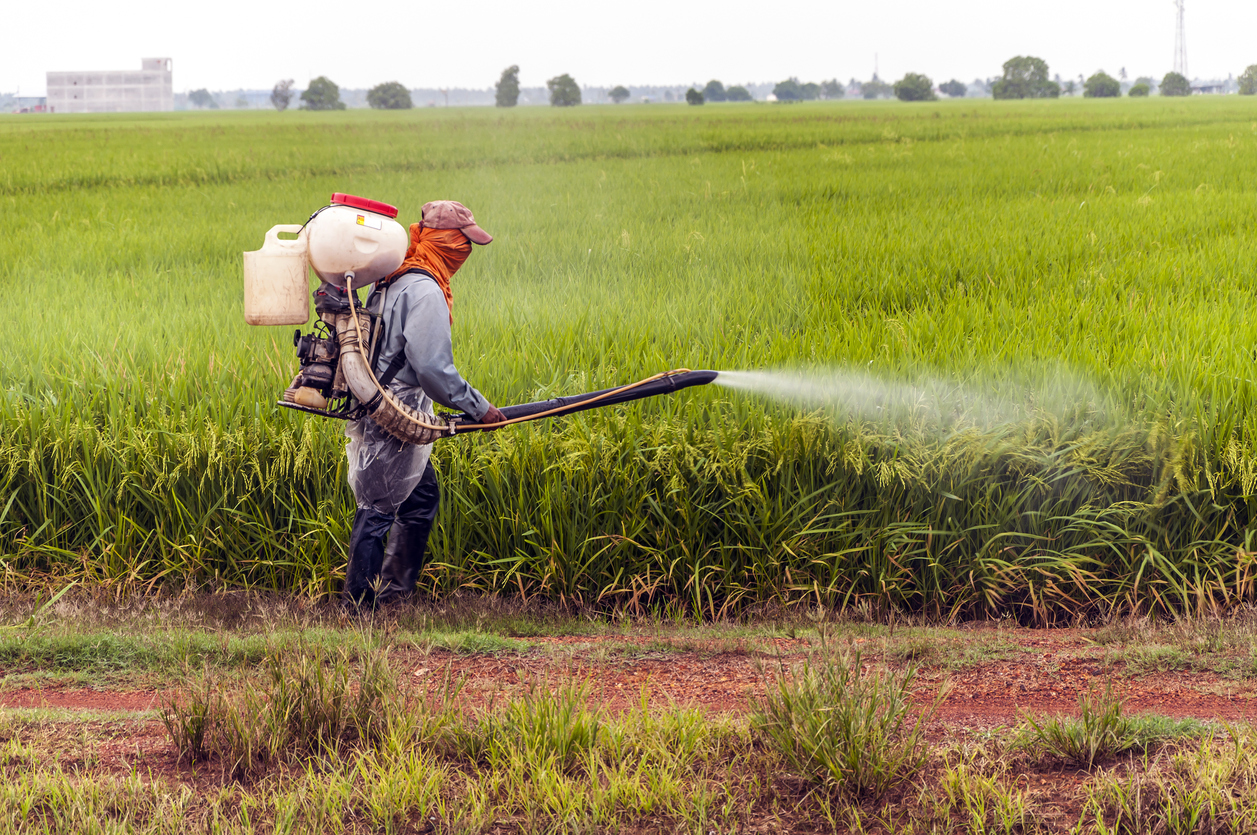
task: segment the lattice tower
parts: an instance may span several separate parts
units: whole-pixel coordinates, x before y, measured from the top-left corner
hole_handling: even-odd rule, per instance
[[[1177,12],[1177,22],[1175,40],[1174,71],[1186,77],[1188,76],[1188,69],[1185,40],[1185,14],[1184,10],[1185,0],[1174,0]]]

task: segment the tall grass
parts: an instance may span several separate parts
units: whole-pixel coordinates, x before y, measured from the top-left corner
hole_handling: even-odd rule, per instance
[[[1143,751],[1178,738],[1204,735],[1204,724],[1192,719],[1175,719],[1153,715],[1129,715],[1124,713],[1123,702],[1112,692],[1112,683],[1108,680],[1102,693],[1094,691],[1080,693],[1078,700],[1078,717],[1036,717],[1027,712],[1022,714],[1027,726],[1019,734],[1018,744],[1074,763],[1089,770],[1099,763],[1130,751]]]
[[[751,724],[797,773],[837,795],[850,799],[879,798],[916,774],[927,760],[925,732],[946,694],[915,716],[910,697],[916,669],[910,668],[903,673],[879,671],[865,675],[861,652],[844,653],[827,647],[790,676],[784,674],[756,705]]]
[[[274,650],[268,658],[263,682],[251,682],[238,694],[227,695],[221,684],[207,674],[190,680],[190,691],[173,697],[162,712],[162,721],[181,761],[193,762],[218,757],[225,773],[237,778],[253,777],[280,761],[320,756],[350,747],[377,748],[398,733],[413,733],[418,725],[406,715],[404,695],[399,688],[384,651],[368,649],[360,665],[353,664],[350,653],[344,650],[333,655],[299,645],[286,654]]]
[[[300,220],[336,189],[394,201],[411,220],[429,198],[461,198],[498,238],[471,260],[456,282],[455,345],[461,371],[498,404],[596,388],[669,368],[854,367],[885,381],[948,380],[1016,404],[1020,417],[992,430],[940,433],[833,412],[802,414],[743,394],[709,391],[440,445],[436,455],[446,494],[427,589],[469,587],[635,607],[671,602],[707,615],[766,600],[866,603],[941,617],[1007,613],[1038,622],[1094,611],[1211,611],[1254,599],[1250,522],[1255,484],[1250,267],[1257,249],[1248,229],[1257,129],[1242,102],[941,103],[924,108],[846,103],[794,107],[588,108],[574,114],[489,111],[0,119],[0,289],[20,303],[0,365],[0,566],[10,583],[53,572],[145,588],[154,583],[252,584],[322,595],[336,589],[351,510],[338,426],[282,413],[271,405],[294,365],[286,333],[242,325],[238,258],[274,223]],[[1057,396],[1045,381],[1064,377],[1083,398]]]

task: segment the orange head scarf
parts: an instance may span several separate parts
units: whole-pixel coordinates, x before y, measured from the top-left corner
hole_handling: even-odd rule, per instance
[[[452,325],[452,310],[453,302],[451,278],[471,254],[472,244],[463,232],[457,229],[431,229],[419,223],[410,225],[410,242],[403,264],[385,280],[390,280],[414,269],[421,269],[433,277],[443,293],[451,312],[450,320]]]

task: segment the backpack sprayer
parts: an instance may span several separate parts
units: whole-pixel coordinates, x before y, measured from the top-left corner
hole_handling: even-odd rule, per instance
[[[310,319],[308,270],[312,268],[322,283],[313,294],[317,319],[310,333],[294,332],[294,344],[301,367],[277,405],[303,412],[347,421],[369,417],[393,438],[407,443],[425,444],[444,437],[617,404],[713,382],[718,372],[676,369],[625,386],[502,408],[506,422],[482,425],[465,413],[436,416],[402,403],[377,377],[372,368],[372,350],[379,341],[380,324],[361,304],[355,291],[389,275],[401,266],[410,242],[406,231],[396,220],[395,206],[336,192],[329,205],[315,212],[306,223],[272,226],[261,250],[244,253],[244,314],[250,325],[306,325]],[[280,239],[279,234],[296,235],[291,239]]]

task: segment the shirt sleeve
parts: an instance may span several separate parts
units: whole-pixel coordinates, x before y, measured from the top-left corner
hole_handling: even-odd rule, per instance
[[[486,413],[490,405],[486,399],[461,376],[454,364],[448,307],[441,292],[433,293],[420,293],[410,300],[403,325],[404,349],[407,363],[416,374],[419,384],[431,399],[448,408],[462,410],[478,420]]]

